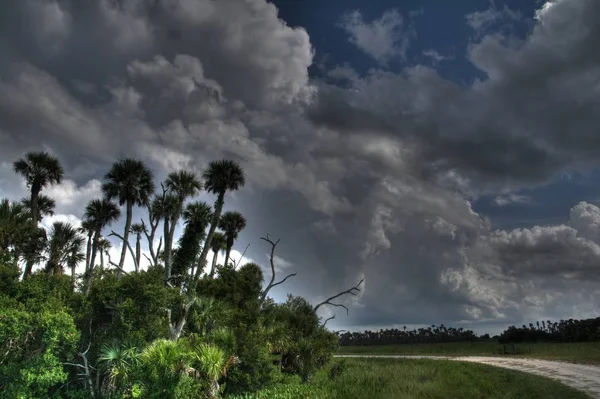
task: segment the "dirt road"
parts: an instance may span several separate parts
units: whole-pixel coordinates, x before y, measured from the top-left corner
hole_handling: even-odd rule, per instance
[[[534,359],[474,356],[453,357],[435,356],[414,356],[392,355],[336,355],[337,358],[355,357],[362,358],[386,358],[409,359],[431,359],[461,361],[478,363],[511,369],[556,379],[566,385],[588,393],[594,398],[600,398],[600,366],[586,365],[555,361],[550,361]]]

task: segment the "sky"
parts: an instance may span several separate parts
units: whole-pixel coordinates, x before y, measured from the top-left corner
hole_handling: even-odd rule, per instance
[[[276,249],[278,278],[297,271],[297,275],[271,293],[280,302],[290,292],[316,303],[365,279],[360,294],[343,300],[351,312],[326,306],[318,311],[322,317],[336,316],[327,327],[352,330],[442,324],[495,333],[510,325],[538,320],[600,317],[600,204],[597,188],[600,182],[600,2],[593,0],[516,1],[484,0],[447,1],[267,0],[24,0],[5,3],[0,18],[0,196],[17,200],[27,193],[23,181],[12,172],[12,162],[27,151],[47,151],[58,157],[67,171],[63,183],[44,192],[57,200],[57,215],[44,221],[46,226],[59,219],[78,224],[88,200],[99,197],[103,175],[120,156],[135,157],[149,164],[159,182],[170,172],[184,168],[200,173],[211,160],[226,158],[240,162],[247,175],[246,187],[226,197],[226,210],[240,210],[249,221],[235,245],[234,257],[241,260],[259,262],[269,279],[268,246],[260,236],[282,239]],[[212,203],[216,198],[203,192],[198,199]],[[113,241],[112,257],[117,258],[120,243]],[[145,216],[143,210],[135,209],[135,220]],[[119,233],[123,223],[112,226]]]

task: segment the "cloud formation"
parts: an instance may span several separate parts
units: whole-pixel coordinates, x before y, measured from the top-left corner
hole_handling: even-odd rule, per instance
[[[226,199],[226,207],[244,212],[249,222],[236,244],[237,256],[250,243],[246,257],[268,269],[264,243],[258,238],[267,233],[282,240],[277,251],[279,272],[298,271],[298,276],[272,293],[280,300],[289,290],[314,302],[366,278],[364,288],[348,317],[337,317],[330,325],[334,328],[446,322],[484,326],[488,323],[517,323],[523,318],[597,315],[598,303],[594,296],[600,242],[596,234],[600,211],[593,203],[581,203],[564,212],[565,224],[499,230],[471,204],[483,194],[492,195],[498,205],[523,202],[516,188],[542,185],[561,172],[598,164],[598,148],[600,59],[595,45],[600,35],[600,4],[595,0],[559,1],[543,8],[526,36],[515,42],[505,30],[494,31],[495,12],[513,16],[511,11],[493,9],[468,19],[477,32],[465,56],[486,78],[462,85],[445,78],[433,67],[413,63],[400,70],[374,69],[362,75],[346,64],[327,71],[325,80],[308,76],[314,53],[308,32],[279,20],[276,7],[264,0],[225,1],[167,0],[153,2],[96,0],[87,2],[30,0],[7,5],[0,16],[0,153],[0,194],[17,200],[26,189],[12,172],[10,162],[27,150],[47,149],[58,156],[68,172],[64,183],[45,192],[56,198],[61,218],[81,218],[86,201],[99,195],[99,184],[112,162],[123,155],[141,158],[155,170],[157,180],[182,167],[200,172],[210,160],[226,157],[240,162],[247,173],[248,186]],[[404,57],[412,36],[400,13],[390,11],[367,23],[359,12],[345,15],[343,23],[356,46],[382,63]],[[9,21],[24,21],[23,29],[12,30]],[[211,202],[215,199],[204,192],[199,199]],[[51,48],[43,44],[44,37],[53,37]],[[143,216],[143,210],[135,210],[134,220]]]
[[[409,47],[411,39],[414,33],[410,27],[407,27],[403,17],[397,10],[391,9],[383,13],[380,18],[368,22],[364,21],[361,11],[355,10],[344,15],[340,23],[340,27],[344,29],[350,36],[348,40],[366,54],[370,56],[383,65],[385,65],[392,59],[396,57],[403,60],[406,59],[406,53]]]

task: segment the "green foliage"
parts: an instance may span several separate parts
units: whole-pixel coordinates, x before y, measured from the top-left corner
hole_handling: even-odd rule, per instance
[[[255,393],[229,397],[229,399],[290,399],[303,398],[326,399],[386,399],[390,398],[409,399],[455,398],[476,399],[484,398],[493,399],[541,398],[548,399],[579,399],[588,398],[586,394],[567,387],[554,380],[505,369],[468,363],[427,360],[361,359],[349,359],[345,370],[334,379],[329,378],[331,371],[321,370],[310,383],[302,383],[296,379]]]
[[[20,203],[0,202],[0,396],[14,398],[45,398],[49,397],[82,398],[217,398],[223,394],[260,391],[293,375],[294,381],[307,380],[328,361],[335,348],[335,337],[319,326],[319,320],[310,304],[301,298],[292,297],[284,304],[278,305],[269,300],[262,304],[261,296],[263,277],[260,265],[249,263],[237,268],[227,262],[214,273],[200,279],[209,249],[217,252],[225,248],[228,257],[237,236],[247,223],[239,212],[228,212],[221,218],[226,192],[237,190],[245,184],[244,172],[236,162],[225,160],[211,162],[200,180],[194,173],[184,170],[168,175],[163,196],[156,195],[152,172],[139,160],[124,158],[112,165],[102,183],[103,199],[94,199],[86,206],[81,228],[76,229],[65,223],[54,223],[47,236],[45,229],[36,226],[40,218],[53,212],[55,200],[41,194],[43,188],[60,182],[63,172],[59,161],[45,153],[30,153],[13,164],[16,172],[24,176],[32,193]],[[135,259],[141,258],[141,236],[147,235],[155,241],[159,221],[163,221],[162,247],[151,254],[165,264],[129,272],[95,269],[96,256],[105,254],[110,245],[101,232],[121,216],[119,205],[126,205],[124,241],[133,233],[136,241]],[[202,182],[208,192],[216,195],[214,209],[202,202],[184,203],[202,190]],[[132,223],[134,205],[148,207],[150,225]],[[77,266],[86,259],[86,268],[81,284],[62,274],[67,266],[74,276]],[[180,216],[186,223],[177,248],[173,247],[173,235]],[[278,387],[291,395],[303,392],[304,386],[297,384],[296,388]],[[19,261],[25,261],[24,280],[20,280]],[[46,271],[31,272],[36,264],[46,264]],[[124,264],[128,246],[123,246],[119,266]],[[220,221],[224,234],[212,235]],[[197,266],[195,276],[187,272]]]
[[[19,398],[43,398],[50,397],[51,390],[58,384],[66,381],[68,375],[62,364],[71,358],[75,351],[79,335],[72,318],[64,308],[43,309],[38,312],[28,312],[21,306],[1,306],[0,311],[0,346],[3,354],[0,360],[0,390],[6,397]]]
[[[117,341],[140,347],[158,338],[166,338],[168,334],[168,322],[165,309],[171,307],[180,299],[178,293],[173,289],[165,287],[162,278],[162,271],[158,268],[150,268],[149,270],[123,276],[119,278],[112,272],[105,272],[102,277],[94,279],[88,299],[88,308],[85,320],[91,319],[96,332],[96,338],[104,342],[110,342]]]

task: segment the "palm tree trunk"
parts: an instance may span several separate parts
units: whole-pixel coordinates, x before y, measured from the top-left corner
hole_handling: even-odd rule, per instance
[[[31,204],[31,212],[32,224],[34,231],[37,229],[38,219],[38,209],[37,211],[38,203],[38,198],[41,188],[39,188],[35,185],[32,185],[31,190],[30,202]],[[26,264],[23,278],[26,279],[31,275],[34,262],[34,257],[30,253],[26,258]]]
[[[165,215],[163,227],[164,245],[163,252],[164,272],[164,276],[165,284],[168,282],[171,276],[171,272],[169,259],[170,255],[169,251],[167,250],[171,245],[169,241],[169,230],[170,232],[169,223],[169,216]]]
[[[93,277],[93,272],[96,254],[98,249],[99,242],[100,236],[100,231],[101,230],[97,229],[94,234],[93,242],[92,245],[92,249],[89,268],[86,274],[85,279],[85,284],[84,295],[87,296],[90,290]]]
[[[104,250],[101,250],[100,253],[100,258],[101,262],[100,266],[100,270],[104,270],[105,265],[104,258]]]
[[[74,263],[72,264],[71,265],[71,271],[72,285],[72,289],[75,290],[75,285],[76,279],[75,274],[76,264]]]
[[[205,244],[201,253],[200,258],[196,272],[194,278],[197,287],[197,282],[199,278],[200,274],[204,268],[206,261],[212,238],[220,219],[224,203],[224,199],[225,191],[219,193],[217,200],[214,207],[215,210],[207,236],[205,240]]]
[[[213,256],[211,268],[210,275],[209,275],[211,279],[214,278],[214,274],[217,262],[218,252],[219,251],[213,251],[214,256]]]
[[[139,267],[141,259],[141,246],[140,239],[141,241],[141,237],[138,233],[136,240],[136,262],[135,269],[136,273],[139,272]]]
[[[172,265],[172,250],[174,234],[176,226],[178,222],[179,216],[183,210],[183,203],[184,199],[180,197],[179,204],[176,215],[172,215],[172,219],[170,222],[170,226],[165,226],[165,237],[167,237],[165,240],[164,254],[165,258],[164,260],[165,264],[165,282],[171,277]]]
[[[123,236],[122,249],[121,255],[119,263],[119,268],[117,271],[117,276],[119,277],[124,266],[125,259],[128,247],[127,245],[129,237],[129,233],[131,226],[133,206],[133,201],[129,200],[128,199],[126,207],[126,219],[125,228]]]
[[[31,191],[31,196],[30,200],[31,206],[31,213],[32,223],[34,227],[37,227],[38,219],[38,200],[40,189],[36,187],[32,186]]]
[[[227,266],[228,264],[233,243],[228,239],[227,240],[226,254],[225,257],[224,266]],[[233,241],[232,239],[231,241]]]
[[[89,267],[91,253],[92,239],[93,232],[91,231],[89,232],[88,233],[88,237],[86,249],[85,269],[86,273]]]

